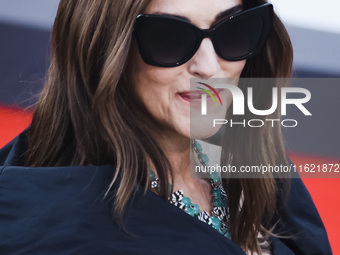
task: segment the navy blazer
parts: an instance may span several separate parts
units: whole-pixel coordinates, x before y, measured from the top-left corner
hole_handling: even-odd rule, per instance
[[[162,199],[150,191],[143,195],[143,187],[139,186],[135,197],[129,201],[125,211],[123,220],[128,234],[121,230],[111,216],[113,202],[103,197],[113,176],[115,169],[112,165],[29,168],[23,166],[27,144],[27,131],[25,131],[0,151],[0,255],[29,254],[35,255],[72,254],[93,254],[110,255],[114,254],[131,255],[148,254],[163,255],[212,254],[217,255],[228,254],[245,255],[244,251],[237,245],[223,236],[210,226],[200,221]],[[332,254],[326,231],[308,192],[300,179],[293,179],[291,185],[291,194],[287,202],[280,212],[281,221],[286,225],[289,234],[293,235],[293,239],[286,239],[272,238],[272,246],[274,255],[305,254]]]

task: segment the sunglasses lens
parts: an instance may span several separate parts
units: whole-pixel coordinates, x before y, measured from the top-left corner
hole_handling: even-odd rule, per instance
[[[140,34],[142,37],[138,46],[142,48],[141,52],[144,52],[146,56],[144,57],[150,60],[145,62],[151,62],[160,66],[175,66],[189,58],[194,49],[196,41],[196,37],[194,31],[188,26],[183,25],[183,22],[167,18],[149,18],[144,21]]]
[[[140,53],[144,61],[150,65],[162,67],[174,67],[183,64],[191,58],[199,47],[201,40],[207,37],[211,38],[216,52],[219,56],[228,61],[237,61],[249,58],[258,54],[261,50],[271,29],[272,17],[272,4],[264,4],[264,5],[243,11],[232,18],[222,21],[210,29],[200,29],[191,24],[178,19],[160,15],[154,15],[150,14],[138,16],[135,31],[136,36]]]
[[[215,42],[215,46],[220,55],[224,58],[228,60],[239,60],[246,57],[254,51],[260,41],[263,30],[263,20],[261,16],[257,15],[240,15],[229,21],[222,24],[218,27],[214,37]]]

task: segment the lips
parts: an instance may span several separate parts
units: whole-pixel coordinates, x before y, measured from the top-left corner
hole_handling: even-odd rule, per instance
[[[202,96],[202,94],[208,94],[205,91],[201,90],[191,90],[193,91],[188,91],[178,92],[177,94],[185,100],[190,102],[191,101],[196,101],[201,100]],[[217,93],[219,94],[225,89],[216,89]],[[210,90],[207,90],[214,96],[216,96],[214,92]],[[210,96],[208,95],[207,96],[207,100],[211,99],[212,100]]]
[[[194,100],[197,99],[201,99],[202,95],[203,94],[207,94],[203,91],[186,91],[184,92],[180,92],[178,93],[183,99],[191,101],[190,100],[190,99]]]

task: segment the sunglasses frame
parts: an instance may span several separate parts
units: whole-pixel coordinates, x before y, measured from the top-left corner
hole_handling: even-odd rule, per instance
[[[223,59],[229,61],[238,61],[247,59],[256,56],[262,49],[272,27],[273,7],[271,3],[267,3],[262,5],[242,11],[224,19],[209,29],[202,29],[191,23],[176,17],[169,17],[165,15],[145,14],[139,14],[136,20],[134,32],[139,50],[141,56],[144,62],[150,65],[160,67],[175,67],[184,64],[192,58],[199,48],[201,43],[204,38],[210,38],[213,44],[216,53]],[[172,21],[179,22],[193,31],[196,37],[196,43],[191,53],[187,57],[180,61],[175,63],[160,63],[151,58],[149,54],[143,45],[146,35],[143,31],[143,26],[152,20],[156,21],[160,19],[167,19]],[[230,21],[243,17],[242,18],[254,15],[259,15],[263,20],[262,34],[254,49],[249,53],[245,55],[237,57],[224,57],[221,53],[218,46],[216,48],[216,41],[215,37],[219,27]]]

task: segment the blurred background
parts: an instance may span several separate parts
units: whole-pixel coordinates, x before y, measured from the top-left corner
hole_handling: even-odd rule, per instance
[[[34,104],[42,88],[49,61],[50,35],[59,0],[0,0],[0,148],[6,144],[30,124]],[[321,2],[314,0],[272,0],[275,9],[286,25],[294,46],[294,71],[293,76],[299,78],[340,78],[340,16],[337,12],[340,8],[340,1],[334,0],[325,0]],[[313,114],[312,118],[303,118],[296,112],[291,111],[289,117],[299,120],[299,127],[284,130],[284,135],[287,148],[290,157],[295,164],[313,163],[317,164],[340,163],[340,99],[340,83],[330,85],[326,83],[310,88],[312,95],[312,99],[308,104],[308,108]],[[338,216],[340,209],[340,178],[334,179],[327,179],[303,179],[310,192],[324,222],[330,239],[334,254],[340,254],[340,247],[339,238],[340,220]]]

